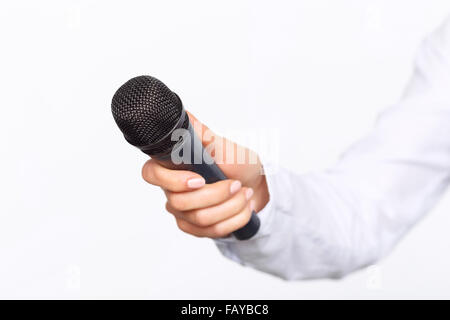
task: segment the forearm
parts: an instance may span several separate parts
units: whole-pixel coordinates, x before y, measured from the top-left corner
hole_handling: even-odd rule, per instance
[[[450,80],[450,21],[445,26],[425,41],[418,55],[415,73],[405,94],[399,103],[382,113],[372,131],[347,151],[336,165],[327,171],[302,175],[296,175],[282,169],[274,175],[267,177],[270,196],[269,204],[259,213],[262,223],[261,231],[253,240],[238,243],[232,239],[218,240],[218,246],[225,255],[238,262],[287,279],[299,279],[325,277],[339,277],[376,261],[389,252],[410,227],[426,214],[441,196],[448,184],[450,169],[450,98],[448,87]]]

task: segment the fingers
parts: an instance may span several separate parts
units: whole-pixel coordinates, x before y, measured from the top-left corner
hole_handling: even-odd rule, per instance
[[[173,192],[180,192],[187,191],[203,187],[205,184],[205,180],[199,175],[195,173],[190,171],[178,170],[171,170],[164,167],[157,163],[154,159],[149,159],[144,165],[142,169],[142,176],[144,180],[151,184]]]
[[[245,159],[248,163],[241,164],[236,159],[239,150],[237,145],[212,133],[209,128],[198,121],[192,114],[188,113],[191,122],[197,134],[201,139],[206,151],[210,152],[220,168],[229,179],[206,185],[205,179],[193,172],[182,170],[174,170],[166,168],[153,159],[146,162],[142,169],[142,175],[144,180],[163,189],[168,199],[166,206],[167,210],[174,215],[179,228],[185,232],[200,237],[221,238],[241,228],[247,224],[254,209],[263,207],[268,200],[268,194],[262,192],[265,180],[261,178],[261,165],[256,154],[245,148]],[[227,157],[227,151],[231,152],[234,157]],[[255,163],[251,162],[254,157]]]
[[[241,185],[240,181],[234,180],[224,180],[212,184],[206,185],[199,189],[188,192],[177,192],[165,191],[170,207],[179,211],[186,211],[203,208],[219,204],[230,198],[230,197],[241,189]]]
[[[247,224],[251,217],[252,210],[253,204],[252,200],[245,208],[233,216],[228,219],[219,222],[210,226],[204,227],[199,226],[180,218],[176,218],[177,226],[178,224],[179,229],[186,233],[199,237],[220,238],[225,237],[237,230],[242,228]]]
[[[248,204],[249,200],[253,194],[252,189],[246,188],[242,188],[242,189],[226,201],[220,203],[209,207],[199,207],[201,208],[186,211],[182,211],[175,208],[169,198],[165,208],[177,218],[184,220],[200,227],[207,227],[229,218],[241,212]]]

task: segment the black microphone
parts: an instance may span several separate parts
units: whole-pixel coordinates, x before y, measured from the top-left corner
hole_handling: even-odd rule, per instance
[[[201,175],[208,184],[227,179],[223,173],[204,149],[200,140],[196,135],[182,104],[181,99],[163,83],[154,77],[148,76],[139,76],[129,80],[120,87],[113,96],[111,108],[114,119],[128,142],[147,154],[167,168],[193,171]],[[238,240],[248,240],[258,232],[260,225],[260,220],[253,211],[249,222],[242,228],[232,233]],[[172,133],[178,129],[182,129],[178,140],[172,138]],[[190,159],[190,161],[173,161],[172,153],[184,159]],[[182,153],[188,149],[190,154]]]

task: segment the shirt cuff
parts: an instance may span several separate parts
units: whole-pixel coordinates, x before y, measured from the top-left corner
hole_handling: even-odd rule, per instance
[[[260,228],[256,234],[249,240],[238,240],[232,235],[224,238],[214,239],[216,245],[223,255],[232,260],[241,264],[244,264],[231,247],[240,243],[245,243],[251,241],[257,241],[258,239],[266,237],[271,234],[275,209],[274,188],[274,181],[278,166],[270,163],[265,163],[263,166],[263,173],[266,177],[266,180],[269,193],[269,200],[265,207],[256,214],[260,220]]]

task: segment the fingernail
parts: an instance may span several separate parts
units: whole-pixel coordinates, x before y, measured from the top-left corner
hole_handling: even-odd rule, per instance
[[[188,187],[191,188],[199,188],[205,185],[205,180],[202,178],[192,178],[194,179],[189,179],[187,182]]]
[[[253,212],[255,209],[255,200],[251,200],[250,203],[250,210]]]
[[[252,188],[248,188],[250,189],[247,189],[245,195],[247,200],[248,200],[252,197],[253,193],[254,193]]]
[[[237,192],[241,187],[241,182],[237,180],[235,181],[231,184],[230,189],[231,194],[233,194]]]

